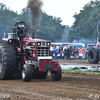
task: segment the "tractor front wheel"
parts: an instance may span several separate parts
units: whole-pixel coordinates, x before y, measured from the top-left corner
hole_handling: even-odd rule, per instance
[[[28,64],[24,64],[26,65],[23,65],[22,72],[22,80],[26,82],[31,81],[32,77],[32,66]]]
[[[53,71],[51,71],[51,76],[54,82],[55,81],[60,81],[62,76],[62,72],[61,67],[62,66],[58,65],[58,69],[57,72]]]

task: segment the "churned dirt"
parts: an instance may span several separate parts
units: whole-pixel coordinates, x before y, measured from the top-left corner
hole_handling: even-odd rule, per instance
[[[60,63],[58,64],[69,65],[80,65],[93,66],[100,66],[100,62],[96,64],[91,64],[87,61],[89,60],[73,60],[61,59],[56,60]]]
[[[50,71],[46,79],[33,79],[29,82],[23,82],[23,81],[18,79],[16,80],[0,80],[0,98],[1,96],[0,100],[100,100],[100,75],[85,74],[79,73],[72,73],[66,72],[68,73],[62,73],[62,77],[61,81],[52,81],[50,74]],[[59,64],[70,64],[90,65],[88,62],[89,61],[70,60],[67,60],[65,59],[63,60],[58,60]],[[100,65],[100,64],[96,64],[99,65]]]

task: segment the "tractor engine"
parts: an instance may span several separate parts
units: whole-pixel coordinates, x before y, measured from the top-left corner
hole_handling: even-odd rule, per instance
[[[26,37],[23,39],[23,49],[25,52],[25,54],[23,58],[24,58],[23,61],[25,61],[26,64],[30,64],[34,67],[31,68],[35,68],[38,67],[39,69],[37,70],[41,71],[45,71],[50,70],[57,71],[58,62],[54,61],[52,61],[52,56],[48,56],[50,55],[50,48],[51,42],[49,41],[39,39],[35,39],[33,40],[32,38]],[[48,65],[47,67],[43,67],[47,65]]]
[[[51,72],[51,76],[54,81],[59,81],[61,79],[62,73],[61,68],[57,61],[54,61],[50,55],[50,48],[51,42],[46,40],[38,39],[34,39],[34,30],[32,30],[32,37],[30,36],[28,30],[29,32],[29,27],[27,23],[23,21],[20,21],[15,24],[13,28],[13,33],[8,33],[8,37],[2,39],[4,42],[0,44],[0,58],[1,62],[0,73],[0,79],[11,79],[13,77],[17,76],[21,76],[23,81],[29,81],[34,78],[37,79],[45,79],[49,71]],[[11,71],[9,70],[5,70],[6,68],[9,69],[11,69]]]

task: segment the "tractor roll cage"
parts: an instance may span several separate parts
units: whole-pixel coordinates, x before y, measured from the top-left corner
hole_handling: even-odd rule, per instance
[[[20,21],[16,22],[16,23],[13,27],[13,33],[16,33],[18,26],[19,25],[24,25],[25,30],[28,34],[29,32],[29,26],[26,22],[22,21]]]

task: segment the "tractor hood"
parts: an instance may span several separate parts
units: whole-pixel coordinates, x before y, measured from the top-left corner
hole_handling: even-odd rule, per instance
[[[23,40],[23,45],[32,46],[33,46],[33,43],[35,43],[35,45],[38,43],[42,44],[42,46],[46,46],[47,42],[49,45],[48,46],[52,45],[51,44],[51,42],[46,40],[38,39],[33,39],[30,37],[25,37]],[[45,45],[43,45],[44,42]]]

